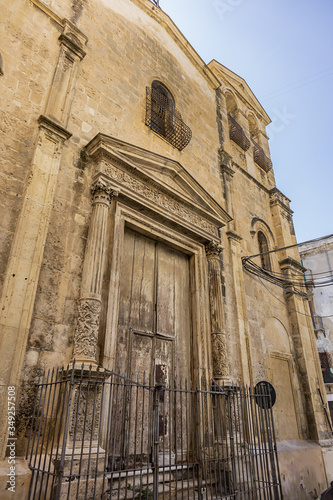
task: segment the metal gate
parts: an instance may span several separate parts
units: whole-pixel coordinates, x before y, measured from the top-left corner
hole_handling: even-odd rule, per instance
[[[251,499],[278,500],[282,498],[272,412],[270,408],[270,395],[243,387],[219,387],[215,382],[209,383],[202,381],[194,387],[189,384],[175,381],[171,387],[151,386],[143,379],[136,380],[107,371],[78,370],[73,366],[67,369],[48,372],[42,375],[36,387],[36,397],[27,456],[32,474],[29,499],[80,499],[137,499],[141,500],[156,499]]]

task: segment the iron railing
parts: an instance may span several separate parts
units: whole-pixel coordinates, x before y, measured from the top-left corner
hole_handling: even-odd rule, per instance
[[[216,383],[208,384],[202,380],[196,387],[175,382],[170,388],[159,385],[151,386],[145,378],[134,380],[103,370],[78,370],[73,366],[65,370],[58,370],[43,374],[36,385],[36,398],[27,456],[32,473],[29,500],[44,499],[105,499],[197,499],[278,500],[282,498],[272,413],[269,394],[257,393],[244,387],[219,387]]]
[[[232,114],[228,114],[229,130],[229,135],[230,139],[243,149],[245,152],[249,149],[251,144],[243,129],[238,123],[231,115]]]
[[[159,6],[159,0],[151,0],[152,2],[153,3],[157,6]]]
[[[179,112],[165,95],[153,88],[147,86],[146,91],[146,125],[163,137],[176,148],[181,151],[188,145],[192,137],[192,131],[183,121]]]
[[[258,144],[252,139],[253,145],[253,158],[255,163],[267,173],[268,171],[272,169],[272,163],[270,159],[265,153],[261,146]]]

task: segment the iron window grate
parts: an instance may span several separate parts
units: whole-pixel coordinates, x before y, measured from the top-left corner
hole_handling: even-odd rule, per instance
[[[229,128],[229,138],[245,151],[247,151],[250,147],[250,141],[246,135],[243,129],[230,114],[228,114]]]
[[[192,130],[184,123],[178,110],[177,111],[169,98],[157,90],[149,87],[146,87],[146,125],[163,137],[176,148],[181,151],[188,145],[192,137]]]
[[[253,154],[254,162],[267,173],[268,171],[272,169],[272,163],[270,159],[265,153],[263,149],[253,140],[252,141],[254,146],[253,150]]]

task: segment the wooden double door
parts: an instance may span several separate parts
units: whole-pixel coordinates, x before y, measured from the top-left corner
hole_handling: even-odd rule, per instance
[[[163,243],[126,228],[124,235],[124,242],[120,273],[120,292],[116,357],[116,371],[121,374],[126,373],[136,380],[139,373],[141,382],[145,377],[146,384],[164,383],[168,386],[172,385],[174,378],[190,380],[191,375],[192,342],[191,325],[190,261],[189,256]]]

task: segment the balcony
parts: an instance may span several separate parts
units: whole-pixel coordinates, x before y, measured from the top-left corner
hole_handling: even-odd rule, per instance
[[[263,149],[252,139],[253,145],[253,158],[255,163],[262,169],[267,173],[268,171],[272,169],[272,163],[270,159],[265,153]]]
[[[166,140],[174,147],[181,151],[188,145],[192,137],[192,131],[184,122],[181,117],[181,115],[166,96],[155,89],[148,87],[146,89],[146,117],[145,124]]]
[[[228,114],[229,130],[229,138],[245,151],[247,151],[249,148],[251,144],[245,133],[243,129],[230,114]]]

